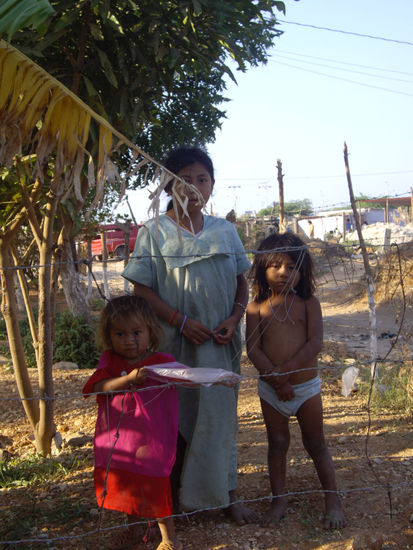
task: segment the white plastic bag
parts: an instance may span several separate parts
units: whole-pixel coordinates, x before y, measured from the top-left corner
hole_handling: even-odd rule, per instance
[[[346,368],[342,375],[342,396],[348,397],[354,389],[357,378],[359,374],[359,368],[353,366],[349,366],[351,367]]]
[[[148,377],[165,382],[169,381],[188,386],[193,385],[200,385],[208,387],[217,383],[223,383],[234,386],[241,380],[241,376],[235,373],[223,369],[207,368],[192,368],[178,362],[171,362],[150,366],[145,366]]]

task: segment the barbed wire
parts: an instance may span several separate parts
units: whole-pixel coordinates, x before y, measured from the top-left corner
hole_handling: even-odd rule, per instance
[[[368,453],[368,439],[370,432],[371,417],[370,398],[374,380],[374,375],[371,382],[369,398],[367,405],[367,412],[369,416],[367,436],[365,440],[365,456],[370,469],[379,482],[378,484],[337,491],[342,495],[349,494],[354,492],[373,491],[379,489],[385,491],[389,500],[388,514],[391,519],[393,515],[391,492],[403,488],[412,486],[413,482],[407,482],[400,484],[389,484],[380,480],[377,475]],[[103,533],[109,530],[125,528],[125,524],[105,528],[99,523],[99,529],[78,535],[74,535],[52,538],[42,537],[9,541],[0,541],[0,544],[12,545],[41,542],[48,545],[62,541],[73,540]],[[389,246],[397,246],[399,282],[402,288],[403,312],[397,335],[396,342],[400,334],[403,323],[406,304],[403,275],[401,269],[401,259],[399,247],[393,243]],[[73,399],[84,394],[73,394],[71,395],[49,397],[42,395],[23,399],[19,397],[15,398],[0,397],[1,400],[7,401],[36,399],[44,401],[48,400]],[[223,505],[211,508],[203,508],[192,512],[172,515],[176,518],[187,518],[197,513],[223,509]],[[388,356],[394,345],[392,340],[388,353],[378,362],[396,366],[408,362],[401,360],[389,360]],[[280,496],[297,496],[320,493],[324,494],[328,491],[317,490],[290,492]],[[241,499],[236,502],[242,503],[256,503],[275,497],[267,496],[253,499]],[[337,371],[346,368],[341,365],[323,365],[317,367],[321,370]],[[90,271],[97,287],[100,288],[93,272],[93,262],[82,260],[80,262],[86,264]],[[256,374],[252,375],[245,375],[241,376],[241,382],[259,379],[263,375]],[[371,361],[364,362],[357,359],[357,365],[361,368],[367,368]],[[312,368],[296,369],[283,374],[290,374],[314,369]],[[167,382],[164,387],[176,386],[177,382]],[[295,251],[308,249],[304,247],[294,247]],[[137,388],[136,391],[145,391],[151,388]],[[279,372],[264,376],[280,376]],[[97,392],[89,395],[96,395],[105,394],[105,392]],[[333,271],[329,257],[327,261],[332,272]],[[282,249],[273,249],[274,254]],[[115,393],[129,393],[124,390]],[[260,251],[250,251],[255,254]],[[23,268],[21,265],[14,268]],[[110,262],[119,260],[106,260]],[[285,247],[281,251],[286,252]],[[321,250],[325,248],[320,245]],[[139,523],[146,524],[146,521]],[[269,251],[262,252],[268,254]]]
[[[80,539],[94,535],[98,535],[106,532],[110,532],[115,530],[132,526],[147,525],[148,520],[143,520],[130,523],[100,528],[76,535],[54,537],[49,539],[47,535],[36,537],[17,540],[0,540],[0,544],[11,545],[23,544],[40,542],[48,545],[54,543]],[[332,491],[320,489],[314,489],[302,491],[291,491],[275,496],[270,494],[266,496],[249,499],[239,499],[232,503],[249,504],[270,501],[279,498],[287,498],[295,496],[304,496],[316,494],[334,493],[343,496],[361,492],[369,492],[384,488],[381,483],[367,486],[347,489],[342,489],[338,491]],[[168,518],[181,519],[187,519],[193,516],[201,513],[225,510],[228,506],[217,506],[213,507],[208,507],[163,517],[158,519],[163,520]],[[388,485],[388,490],[393,491],[408,487],[413,487],[413,481]]]
[[[331,249],[349,249],[353,251],[359,247],[358,238],[349,242],[340,242],[334,243],[330,242],[313,240],[303,246],[274,248],[269,250],[260,250],[253,248],[246,248],[244,252],[224,251],[220,251],[221,254],[237,257],[246,255],[258,255],[283,252],[285,253],[303,250],[315,251],[319,250],[323,253],[328,246]],[[62,261],[53,261],[49,263],[41,264],[36,263],[32,264],[6,266],[0,267],[0,271],[6,271],[29,270],[66,265],[85,265],[88,267],[94,264],[104,266],[107,264],[117,263],[125,260],[117,257],[110,257],[106,259],[97,259],[92,257],[91,259],[82,259]],[[185,259],[192,258],[207,258],[215,256],[216,252],[211,253],[173,254],[155,254],[151,253],[139,255],[133,253],[129,255],[128,259],[137,259],[148,258],[157,259],[161,258],[174,259],[181,258]],[[403,238],[403,242],[384,242],[384,236],[368,237],[366,240],[369,247],[385,251],[390,249],[394,246],[413,243],[413,237],[407,234],[397,238]]]
[[[172,387],[179,386],[189,390],[194,389],[199,386],[189,386],[187,382],[177,381],[166,381],[153,386],[137,387],[132,390],[128,389],[105,392],[95,392],[87,393],[79,392],[62,395],[58,395],[52,397],[42,394],[35,395],[30,397],[11,397],[0,395],[0,400],[13,402],[34,401],[49,401],[70,400],[80,398],[114,395],[119,394],[138,393],[150,391],[161,387],[166,389]],[[285,371],[282,374],[277,372],[266,374],[246,374],[240,375],[240,385],[244,382],[258,381],[260,379],[266,379],[279,377],[309,371],[316,369],[319,371],[327,371],[332,374],[335,371],[343,371],[349,366],[356,365],[360,369],[370,370],[371,360],[366,359],[365,361],[358,359],[350,364],[330,365],[327,364],[304,368]],[[378,359],[377,363],[381,364],[388,363],[390,367],[399,368],[400,365],[410,365],[413,360],[391,359]],[[79,368],[77,369],[69,369],[67,372],[85,373],[85,376],[89,376],[88,370]],[[242,388],[238,389],[241,393]]]

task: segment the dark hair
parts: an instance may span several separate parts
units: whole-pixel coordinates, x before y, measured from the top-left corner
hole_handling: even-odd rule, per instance
[[[208,172],[212,180],[214,181],[214,169],[212,161],[208,154],[204,150],[199,147],[192,146],[192,147],[185,146],[173,150],[168,154],[163,163],[163,164],[167,169],[175,174],[187,166],[197,163],[202,164]],[[169,192],[173,181],[173,177],[165,187],[165,192]]]
[[[313,262],[307,247],[304,243],[298,236],[291,232],[281,233],[273,233],[262,241],[259,246],[258,251],[268,251],[268,253],[256,253],[249,277],[252,281],[254,299],[261,302],[268,298],[270,289],[266,279],[266,271],[278,254],[286,254],[293,260],[298,267],[300,274],[300,279],[295,289],[298,295],[303,299],[307,299],[313,295],[315,287]]]
[[[148,327],[150,335],[150,348],[153,352],[158,348],[162,334],[162,330],[158,320],[151,307],[145,299],[135,295],[125,295],[108,300],[101,314],[96,339],[98,346],[104,350],[112,349],[112,344],[110,336],[110,331],[113,323],[120,319],[128,319],[133,318],[137,319]]]

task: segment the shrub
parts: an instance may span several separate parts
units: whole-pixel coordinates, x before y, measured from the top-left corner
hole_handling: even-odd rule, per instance
[[[75,316],[68,311],[57,314],[56,321],[54,343],[54,362],[63,361],[70,361],[76,363],[81,368],[94,368],[98,362],[99,352],[95,343],[95,333],[96,329],[94,321],[91,326],[82,316]]]
[[[51,458],[43,458],[40,454],[35,454],[24,458],[14,457],[9,462],[0,461],[0,488],[22,487],[27,486],[36,485],[40,483],[54,481],[66,475],[72,470],[76,470],[79,465],[79,459],[71,457],[66,463],[62,460],[58,460]]]
[[[401,364],[388,364],[385,370],[382,370],[380,378],[372,393],[371,404],[372,408],[377,411],[384,410],[391,411],[406,417],[412,417],[413,413],[413,372],[411,360]],[[362,390],[368,395],[370,388],[370,383],[367,379],[362,386]]]
[[[19,322],[20,332],[21,334],[24,352],[28,368],[36,368],[37,364],[36,363],[35,351],[31,334],[28,319],[24,319]],[[6,327],[4,319],[0,319],[0,340],[5,341],[0,343],[0,352],[9,358],[11,357],[9,347],[7,341],[7,336]]]
[[[81,368],[94,368],[98,362],[99,352],[95,344],[95,322],[90,326],[83,317],[74,315],[67,311],[62,313],[58,313],[56,317],[55,331],[55,335],[53,344],[54,348],[54,362],[63,361],[68,361],[76,363]],[[28,368],[35,368],[37,367],[34,347],[29,327],[28,319],[19,321],[20,330],[22,337],[24,352]],[[0,341],[0,353],[4,354],[6,357],[10,357],[10,351],[7,343],[7,335],[4,320],[0,319]]]

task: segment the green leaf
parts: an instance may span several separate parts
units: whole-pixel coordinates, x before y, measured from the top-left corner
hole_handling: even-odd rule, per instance
[[[100,61],[106,77],[109,82],[116,88],[118,88],[118,82],[109,59],[107,55],[103,50],[99,49],[97,49]]]
[[[91,23],[90,26],[90,30],[92,35],[94,39],[100,41],[104,40],[104,36],[100,28],[97,24]]]
[[[8,0],[0,5],[0,34],[7,32],[8,40],[10,41],[15,32],[20,29],[31,26],[35,28],[39,27],[55,11],[47,0]]]
[[[93,84],[89,78],[84,75],[82,75],[83,80],[84,80],[88,95],[91,96],[97,96],[99,95]]]
[[[199,1],[197,0],[192,0],[192,1],[194,8],[194,14],[195,16],[199,16],[202,12],[202,7]]]

